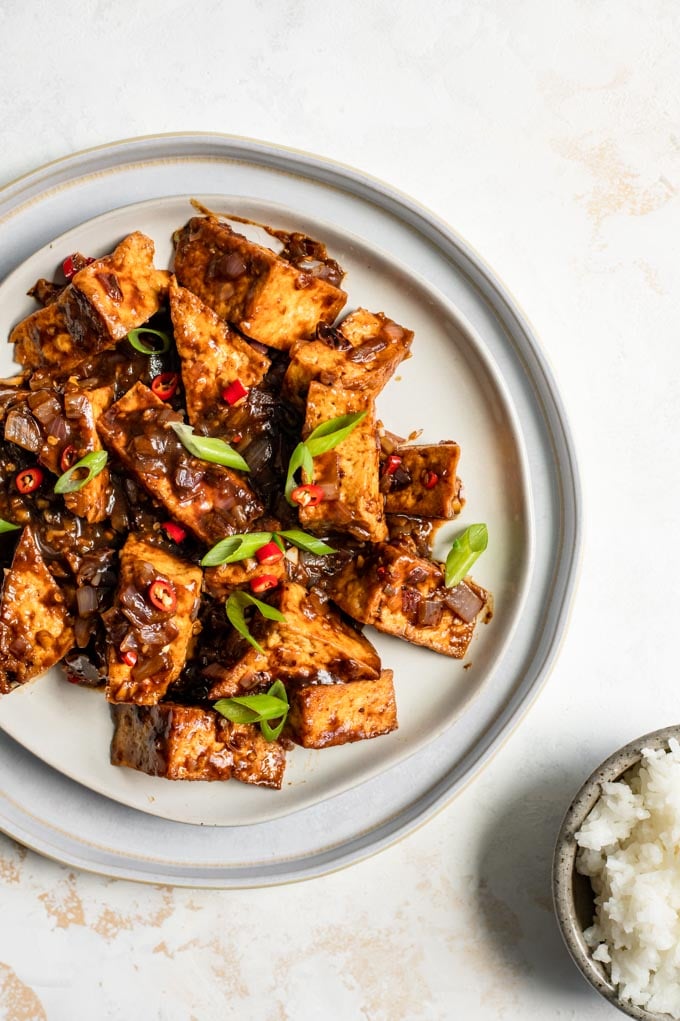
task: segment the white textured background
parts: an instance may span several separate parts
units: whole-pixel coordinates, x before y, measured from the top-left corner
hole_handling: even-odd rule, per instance
[[[0,183],[73,150],[137,134],[183,130],[225,131],[306,149],[357,166],[409,192],[453,224],[504,278],[538,329],[566,401],[580,454],[587,523],[581,582],[560,660],[539,702],[485,772],[436,819],[392,849],[343,873],[281,890],[214,893],[147,888],[72,872],[0,839],[0,1015],[8,1021],[251,1019],[255,1021],[410,1021],[414,1019],[599,1019],[615,1014],[582,980],[562,947],[550,907],[549,864],[555,832],[572,793],[597,761],[631,737],[680,720],[675,600],[680,572],[680,353],[680,61],[680,5],[672,0],[488,0],[408,3],[404,0],[228,2],[0,0]]]

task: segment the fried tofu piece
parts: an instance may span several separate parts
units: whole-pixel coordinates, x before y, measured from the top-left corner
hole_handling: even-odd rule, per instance
[[[67,417],[73,432],[74,461],[79,460],[88,453],[102,449],[97,430],[96,423],[113,401],[113,390],[109,387],[104,387],[93,390],[81,390],[77,387],[67,391],[66,401]],[[110,488],[110,472],[106,467],[79,490],[64,495],[64,501],[67,508],[75,515],[93,523],[104,521],[108,515],[108,504]]]
[[[229,697],[258,685],[273,683],[275,679],[293,677],[299,680],[317,680],[378,678],[380,670],[380,661],[377,653],[367,638],[345,623],[337,612],[315,592],[293,582],[284,582],[267,600],[284,614],[285,622],[267,620],[257,612],[250,623],[250,632],[263,649],[261,653],[233,631],[233,644],[224,651],[233,664],[210,690],[210,698]]]
[[[470,643],[479,614],[488,601],[488,594],[467,578],[467,584],[480,598],[480,608],[476,618],[464,621],[446,602],[454,590],[445,588],[443,571],[438,564],[418,556],[409,543],[384,543],[375,545],[369,554],[349,563],[325,585],[328,595],[339,607],[355,619],[373,625],[376,629],[455,658],[463,658]]]
[[[462,484],[456,473],[460,456],[460,448],[456,442],[445,441],[437,444],[402,446],[393,452],[402,459],[398,470],[391,474],[382,471],[381,487],[385,493],[385,509],[388,514],[414,515],[427,518],[450,519],[459,514],[465,503]]]
[[[375,399],[400,363],[409,355],[413,332],[388,319],[383,313],[374,314],[361,308],[346,317],[337,329],[321,327],[316,338],[310,341],[298,341],[290,350],[290,362],[283,381],[283,396],[299,409],[303,408],[310,383],[315,379],[328,386],[357,390]]]
[[[290,696],[290,710],[287,720],[290,735],[294,741],[304,747],[319,749],[376,737],[396,730],[398,726],[392,670],[383,670],[377,680],[361,680],[348,683],[301,685],[291,689]]]
[[[37,311],[18,324],[12,331],[9,339],[15,346],[15,356],[21,364],[35,368],[47,364],[66,370],[84,359],[116,344],[132,329],[141,326],[157,311],[167,291],[169,276],[168,271],[156,270],[153,265],[154,245],[150,238],[139,232],[134,232],[126,237],[109,256],[96,260],[75,274],[70,284],[63,289],[56,301]]]
[[[222,391],[237,379],[246,389],[262,383],[271,363],[267,356],[258,352],[234,331],[194,294],[177,284],[174,277],[170,285],[170,307],[176,344],[182,361],[182,373],[188,417],[191,425],[213,427],[227,421],[230,407],[222,398]]]
[[[285,751],[278,742],[267,743],[256,725],[234,725],[211,710],[167,703],[154,706],[111,705],[114,727],[110,757],[113,765],[123,766],[172,780],[226,780],[233,778],[242,782],[280,789],[285,767]]]
[[[375,407],[373,401],[357,391],[334,389],[313,381],[309,387],[303,439],[322,423],[339,416],[366,410],[366,417],[335,449],[314,458],[313,484],[337,484],[338,494],[336,499],[326,499],[315,505],[300,507],[299,516],[303,528],[320,534],[333,530],[348,533],[361,540],[381,541],[387,537],[383,497],[379,490],[379,442],[376,426]]]
[[[31,528],[26,527],[16,548],[11,566],[5,577],[0,602],[0,693],[6,693],[14,686],[22,684],[52,667],[70,650],[74,643],[74,632],[63,594],[54,580],[44,561]]]
[[[199,608],[202,579],[201,570],[143,539],[130,534],[120,554],[119,581],[113,607],[104,616],[110,639],[109,645],[106,696],[110,702],[128,702],[143,705],[156,705],[183,669]],[[169,586],[177,605],[164,609],[154,605],[150,596],[151,585],[158,581]]]
[[[262,514],[262,505],[238,473],[220,465],[210,463],[195,457],[187,451],[171,427],[171,422],[181,422],[181,416],[155,395],[149,388],[139,382],[99,418],[98,427],[104,445],[115,453],[127,470],[135,475],[149,494],[164,505],[172,519],[184,524],[200,539],[211,545],[229,535],[246,531],[250,522]]]
[[[281,583],[287,576],[286,560],[283,558],[273,564],[260,565],[253,556],[243,561],[204,569],[204,588],[214,598],[225,600],[235,588],[247,586],[255,577],[266,575],[276,578]]]
[[[319,322],[332,323],[346,302],[346,293],[326,281],[297,268],[267,248],[251,242],[217,217],[193,217],[178,234],[175,258],[175,272],[179,283],[195,294],[222,318],[232,323],[248,337],[280,350],[288,350],[295,340],[312,338]]]

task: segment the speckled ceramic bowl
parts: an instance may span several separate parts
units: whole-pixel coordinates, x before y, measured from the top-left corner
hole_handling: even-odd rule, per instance
[[[572,958],[584,976],[598,992],[625,1014],[640,1021],[669,1021],[670,1015],[647,1011],[621,1000],[603,965],[593,959],[583,937],[583,931],[592,924],[594,913],[594,897],[589,879],[579,874],[575,868],[577,848],[575,836],[600,796],[602,783],[619,779],[640,762],[642,748],[667,749],[670,737],[680,738],[680,725],[653,732],[634,740],[614,753],[595,770],[582,786],[567,812],[558,836],[553,865],[553,894],[556,913],[562,934]]]

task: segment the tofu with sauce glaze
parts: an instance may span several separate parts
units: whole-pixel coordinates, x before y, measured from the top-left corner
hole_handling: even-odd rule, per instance
[[[328,282],[296,267],[267,248],[250,241],[216,216],[193,217],[177,235],[175,271],[179,283],[195,294],[222,318],[232,323],[248,337],[280,350],[288,350],[294,341],[312,338],[319,322],[332,323],[346,302],[346,293]]]
[[[242,477],[231,469],[196,458],[187,451],[171,427],[171,422],[180,422],[182,417],[139,381],[98,420],[98,428],[104,446],[115,453],[126,469],[137,477],[149,494],[165,506],[171,518],[188,527],[198,538],[211,545],[229,535],[247,531],[250,523],[263,513],[262,505]]]
[[[456,442],[444,441],[436,444],[422,445],[408,445],[395,449],[394,454],[402,459],[397,470],[391,474],[385,470],[386,461],[382,465],[381,486],[385,494],[385,510],[387,514],[399,514],[440,519],[451,519],[458,515],[465,504],[461,481],[457,475],[457,469],[460,457],[460,447]]]
[[[113,388],[103,387],[93,390],[81,390],[76,387],[67,389],[65,404],[69,423],[73,431],[74,459],[79,460],[90,452],[103,450],[96,427],[100,417],[110,406],[113,400]],[[74,514],[92,523],[103,522],[108,516],[108,503],[110,483],[110,473],[107,466],[80,489],[64,495],[65,506]]]
[[[110,756],[113,765],[137,769],[150,775],[175,780],[227,780],[232,778],[247,783],[277,789],[281,787],[285,765],[285,751],[278,742],[267,743],[256,725],[232,723],[211,710],[167,703],[154,706],[111,705],[114,727]]]
[[[169,285],[170,307],[177,349],[182,361],[182,374],[188,418],[192,425],[212,427],[225,423],[231,407],[222,399],[222,391],[237,379],[246,389],[262,383],[271,363],[267,356],[257,351],[232,329],[195,295],[177,283],[174,277]]]
[[[134,232],[121,241],[112,254],[97,260],[77,272],[55,301],[22,320],[10,333],[10,342],[15,343],[15,357],[21,364],[34,368],[47,364],[57,367],[62,371],[90,356],[115,345],[126,336],[131,329],[140,327],[157,312],[167,292],[169,273],[153,267],[154,245],[150,238],[139,232]]]
[[[75,644],[72,620],[67,610],[64,596],[45,563],[31,528],[25,527],[15,551],[11,566],[6,573],[0,599],[0,693],[6,693],[15,687],[43,673],[58,662]]]
[[[317,594],[294,582],[283,582],[267,600],[285,616],[285,622],[268,620],[255,611],[249,626],[253,636],[262,648],[262,653],[233,631],[232,645],[225,648],[225,656],[231,663],[211,689],[209,698],[232,697],[256,686],[271,685],[275,679],[317,680],[377,678],[381,669],[378,654],[367,638],[343,621],[338,612]]]
[[[109,635],[108,662],[106,696],[109,701],[153,705],[162,699],[171,683],[178,677],[184,666],[200,605],[202,573],[199,567],[189,564],[168,552],[134,535],[130,535],[120,553],[118,586],[113,606],[104,616]],[[157,580],[169,584],[176,600],[176,605],[167,610],[156,607],[149,597],[150,585]]]
[[[418,556],[408,543],[384,543],[375,545],[367,554],[358,557],[327,582],[325,588],[330,598],[345,612],[354,618],[379,630],[454,658],[464,658],[474,631],[476,620],[487,605],[488,594],[468,578],[466,587],[472,589],[472,600],[476,599],[476,611],[472,620],[465,620],[448,605],[455,590],[445,588],[443,570],[437,563]]]
[[[289,693],[290,707],[286,733],[302,747],[319,749],[381,736],[397,729],[398,723],[392,670],[383,670],[377,680],[360,680],[346,683],[301,685],[291,688]]]
[[[375,406],[373,401],[357,391],[336,389],[312,381],[309,387],[303,437],[307,437],[317,426],[334,418],[356,412],[367,411],[366,416],[335,449],[313,458],[313,484],[337,486],[337,496],[323,500],[315,505],[301,506],[299,510],[300,523],[304,529],[321,534],[334,530],[348,533],[361,540],[381,541],[387,537],[383,497],[379,490],[379,443],[376,426]]]
[[[346,317],[338,328],[321,327],[316,338],[309,341],[299,341],[291,348],[289,365],[284,378],[282,395],[299,409],[303,409],[311,381],[317,380],[327,386],[360,391],[370,397],[375,399],[401,362],[409,355],[413,332],[388,319],[383,313],[372,313],[360,308]]]

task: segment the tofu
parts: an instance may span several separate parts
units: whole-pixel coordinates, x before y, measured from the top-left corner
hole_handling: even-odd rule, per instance
[[[384,543],[375,545],[369,554],[350,562],[326,584],[327,595],[344,611],[355,619],[371,625],[381,631],[458,659],[465,656],[474,631],[476,618],[467,623],[443,602],[450,590],[445,588],[443,571],[439,565],[416,554],[411,546],[403,543]],[[419,623],[419,610],[426,600],[441,601],[441,617],[435,625],[427,626]],[[467,578],[467,583],[481,599],[480,614],[488,601],[488,594]]]
[[[303,437],[307,437],[318,425],[333,418],[355,412],[366,410],[367,414],[363,421],[333,450],[314,458],[313,484],[337,483],[339,492],[336,499],[323,501],[314,506],[300,507],[299,518],[303,529],[321,534],[334,530],[347,533],[361,540],[382,541],[388,536],[384,513],[384,501],[379,489],[379,441],[377,433],[374,402],[358,391],[333,389],[313,381],[309,387]]]
[[[257,726],[232,724],[212,710],[166,703],[157,706],[111,705],[114,727],[110,755],[111,763],[172,780],[226,780],[233,778],[248,783],[280,789],[285,767],[285,751],[278,742],[267,743]]]
[[[397,730],[398,724],[392,670],[383,670],[377,680],[362,680],[346,683],[299,685],[290,691],[291,708],[287,720],[287,732],[295,742],[304,747],[319,749],[376,737]]]
[[[287,577],[286,558],[282,559],[273,564],[260,564],[253,556],[243,561],[204,569],[204,588],[213,598],[224,600],[237,588],[249,586],[250,581],[254,578],[261,575],[269,575],[281,582]]]
[[[315,592],[293,582],[284,582],[267,600],[284,614],[285,622],[272,621],[255,612],[249,626],[252,634],[262,647],[261,653],[233,631],[233,643],[224,650],[232,665],[210,690],[209,698],[231,697],[256,686],[269,685],[277,679],[293,678],[304,681],[332,682],[336,678],[349,679],[378,678],[381,669],[378,654],[367,638],[345,623],[337,612]]]
[[[368,397],[375,399],[401,362],[409,356],[413,332],[388,319],[383,313],[374,314],[362,308],[348,315],[337,329],[321,328],[316,339],[296,342],[290,350],[290,363],[285,374],[282,391],[284,398],[298,408],[303,409],[310,382],[317,380],[327,386],[360,391]]]
[[[143,325],[158,309],[167,292],[169,273],[153,267],[154,246],[151,239],[137,231],[123,239],[111,255],[95,261],[79,271],[55,301],[24,319],[10,333],[10,342],[15,343],[15,358],[23,365],[33,368],[49,365],[66,371],[86,358],[115,345],[132,329]]]
[[[153,705],[162,699],[171,683],[178,678],[184,666],[199,610],[202,576],[200,568],[189,564],[160,548],[134,535],[130,535],[120,553],[119,580],[113,606],[104,616],[109,636],[106,695],[108,701]],[[149,599],[149,586],[156,578],[172,584],[176,598],[176,607],[169,611],[156,608]],[[136,679],[135,674],[147,663],[156,665],[151,674]],[[137,662],[131,665],[123,661],[120,649],[131,650]]]
[[[456,473],[460,456],[460,448],[456,442],[445,441],[437,444],[404,446],[397,448],[393,453],[402,458],[399,470],[390,475],[383,472],[380,485],[385,494],[385,509],[387,514],[400,514],[439,519],[451,519],[458,515],[465,504],[462,484]]]
[[[128,471],[135,475],[151,496],[164,505],[170,517],[189,528],[198,538],[210,545],[229,535],[247,531],[250,522],[262,514],[262,505],[239,474],[225,467],[196,458],[187,451],[169,424],[182,418],[139,381],[98,420],[98,429],[104,446],[113,451]]]
[[[77,387],[67,388],[67,417],[72,430],[72,442],[75,449],[75,460],[79,460],[88,453],[102,449],[96,426],[97,421],[113,402],[113,390],[109,387],[104,387],[93,390],[81,390]],[[110,473],[107,466],[92,479],[82,489],[64,495],[64,502],[69,511],[91,523],[101,522],[107,519],[110,490]]]
[[[177,349],[181,358],[181,368],[188,418],[192,425],[213,428],[227,422],[231,406],[222,399],[222,392],[231,383],[238,379],[246,389],[262,383],[271,363],[267,356],[258,352],[234,331],[194,294],[177,284],[174,277],[170,285],[170,307]]]
[[[346,302],[346,293],[326,281],[297,268],[267,248],[251,242],[217,217],[193,217],[178,234],[175,257],[175,272],[179,283],[195,294],[222,318],[232,323],[247,337],[286,352],[296,340],[312,338],[319,322],[332,323]]]
[[[74,632],[63,594],[51,575],[40,552],[32,528],[25,527],[15,551],[11,566],[5,577],[0,600],[0,693],[7,693],[13,687],[24,683],[58,663],[74,644]]]

